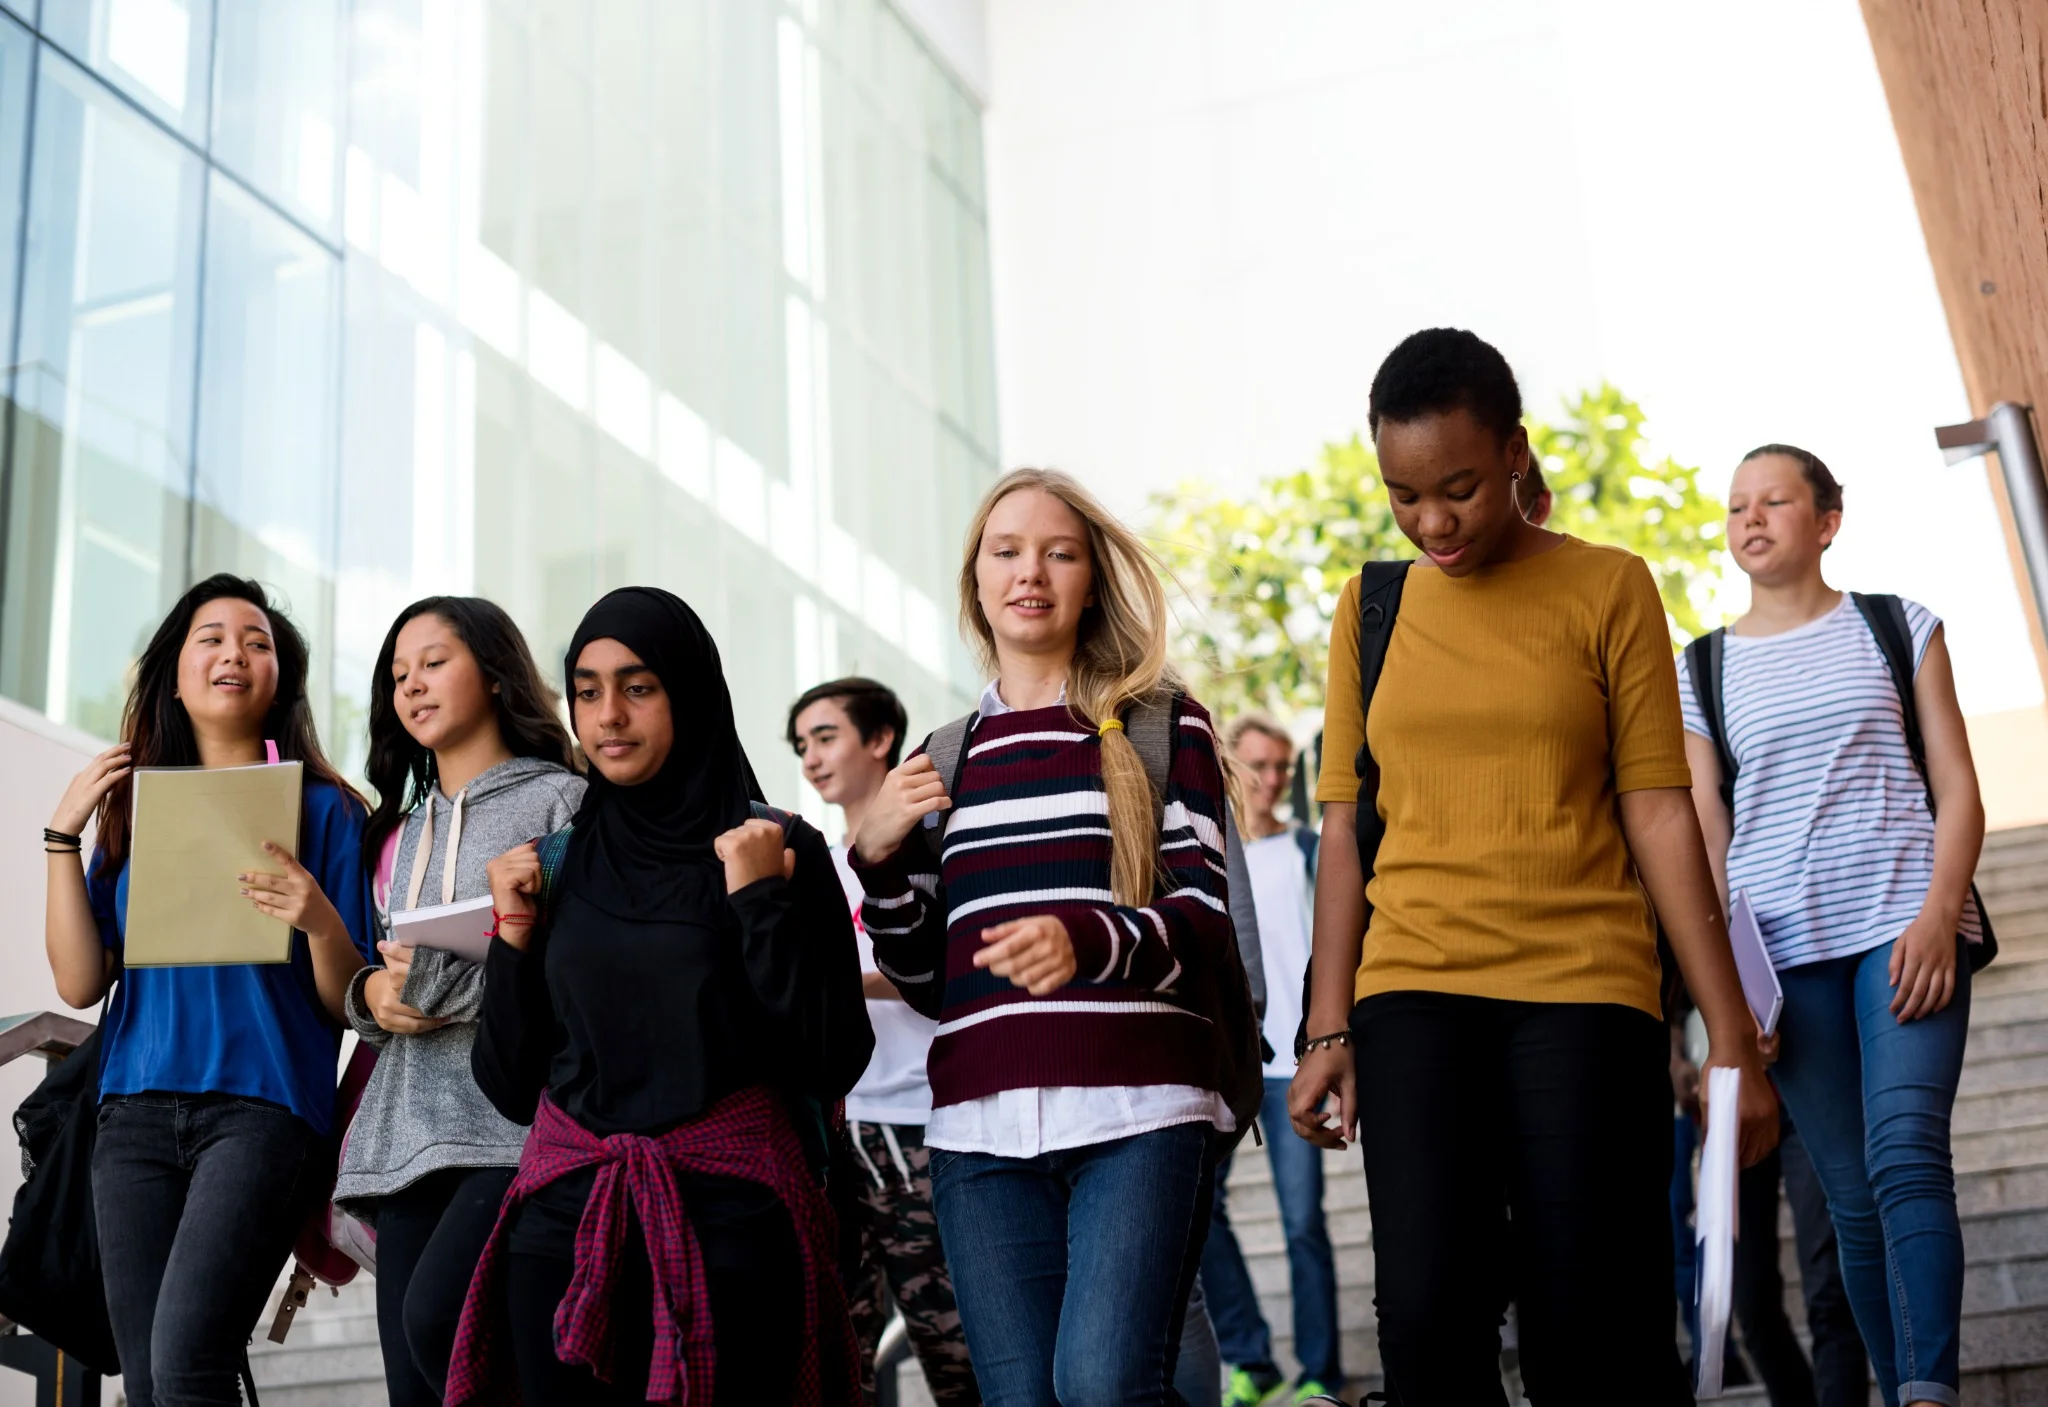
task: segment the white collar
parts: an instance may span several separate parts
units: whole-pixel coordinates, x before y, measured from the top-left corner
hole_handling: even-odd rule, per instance
[[[980,716],[984,718],[990,718],[1007,714],[1016,711],[1001,698],[998,688],[998,680],[991,679],[987,684],[981,694],[978,709]],[[1056,703],[1064,704],[1068,698],[1064,682]]]

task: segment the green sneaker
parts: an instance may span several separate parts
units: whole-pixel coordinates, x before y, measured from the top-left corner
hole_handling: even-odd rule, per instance
[[[1222,1407],[1259,1407],[1280,1395],[1285,1390],[1285,1377],[1272,1365],[1259,1365],[1249,1368],[1233,1368],[1222,1402]]]
[[[1292,1399],[1293,1407],[1300,1407],[1312,1401],[1338,1401],[1325,1385],[1313,1379],[1306,1379],[1298,1385]]]

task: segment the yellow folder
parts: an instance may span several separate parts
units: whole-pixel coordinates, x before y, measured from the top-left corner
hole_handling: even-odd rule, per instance
[[[304,769],[299,762],[226,768],[143,768],[134,772],[134,804],[124,962],[131,967],[288,962],[291,956],[291,930],[286,923],[261,913],[242,893],[238,876],[245,871],[281,872],[283,866],[261,848],[269,840],[296,855]]]

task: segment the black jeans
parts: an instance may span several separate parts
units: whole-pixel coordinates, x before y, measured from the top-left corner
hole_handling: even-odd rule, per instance
[[[1816,1407],[1814,1376],[1784,1308],[1784,1286],[1780,1268],[1778,1220],[1782,1151],[1776,1148],[1760,1162],[1739,1172],[1739,1231],[1735,1246],[1733,1307],[1745,1347],[1766,1388],[1772,1407]]]
[[[510,1167],[444,1169],[427,1175],[376,1203],[377,1252],[376,1309],[389,1401],[393,1407],[440,1407],[461,1312],[471,1279],[516,1170]]]
[[[705,1262],[716,1350],[716,1380],[707,1396],[697,1384],[690,1399],[700,1407],[744,1407],[792,1400],[802,1327],[801,1272],[795,1229],[777,1197],[761,1184],[720,1177],[678,1175],[676,1181]],[[603,1383],[586,1368],[563,1364],[554,1354],[554,1316],[573,1276],[573,1238],[596,1173],[593,1168],[549,1184],[522,1206],[510,1230],[506,1294],[521,1393],[528,1407],[644,1407],[652,1347],[652,1284],[644,1237],[630,1206],[610,1310],[614,1349],[612,1381]]]
[[[231,1096],[151,1093],[108,1097],[100,1105],[93,1165],[93,1194],[107,1301],[130,1407],[231,1407],[241,1401],[239,1369],[248,1339],[276,1281],[323,1167],[330,1164],[329,1145],[307,1123],[279,1105]]]
[[[1693,1400],[1674,1342],[1668,1191],[1672,1155],[1667,1031],[1657,1018],[1621,1005],[1524,1002],[1402,991],[1367,998],[1352,1010],[1358,1120],[1372,1213],[1381,1355],[1392,1400],[1403,1407],[1469,1407],[1505,1403],[1499,1372],[1499,1327],[1510,1298],[1520,1305],[1520,1352],[1526,1392],[1536,1407],[1621,1401],[1644,1406]]]

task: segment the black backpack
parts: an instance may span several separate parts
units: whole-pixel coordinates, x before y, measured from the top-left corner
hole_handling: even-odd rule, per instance
[[[1885,659],[1901,708],[1904,734],[1908,749],[1926,788],[1930,816],[1935,808],[1935,799],[1928,779],[1924,740],[1919,724],[1913,684],[1914,675],[1910,625],[1898,595],[1850,593]],[[1693,689],[1721,765],[1720,793],[1733,825],[1735,814],[1735,784],[1738,765],[1726,736],[1722,693],[1726,629],[1718,629],[1692,640],[1684,650]],[[1996,958],[1999,948],[1989,915],[1973,881],[1969,897],[1980,918],[1983,942],[1965,945],[1972,972],[1980,970]]]
[[[118,1374],[120,1367],[105,1301],[93,1198],[92,1167],[100,1089],[101,1031],[97,1030],[56,1064],[14,1112],[14,1125],[21,1144],[24,1178],[14,1200],[10,1228],[0,1254],[0,1312],[73,1359],[102,1374]]]
[[[1358,645],[1360,684],[1361,742],[1353,763],[1360,781],[1356,825],[1356,839],[1362,879],[1368,886],[1375,869],[1377,852],[1385,836],[1385,824],[1376,807],[1380,770],[1371,756],[1364,726],[1384,665],[1392,631],[1399,611],[1406,577],[1411,560],[1366,562],[1360,573],[1360,623]],[[1307,1017],[1312,1002],[1313,959],[1303,975],[1302,1019],[1294,1038],[1295,1060],[1303,1059],[1308,1038]],[[1368,899],[1367,920],[1369,925],[1371,912]]]
[[[1263,1066],[1266,1050],[1251,988],[1234,935],[1226,960],[1210,971],[1186,970],[1189,1005],[1216,1023],[1220,1037],[1217,1050],[1217,1089],[1223,1094],[1235,1120],[1236,1132],[1221,1137],[1218,1157],[1234,1148],[1247,1131],[1254,1131],[1263,1096]],[[1124,714],[1125,733],[1143,762],[1155,801],[1155,814],[1161,816],[1170,772],[1177,698],[1173,697],[1134,705]],[[927,738],[923,748],[946,783],[948,796],[956,795],[966,757],[968,740],[979,717],[978,711],[942,725]],[[936,865],[948,812],[941,811],[912,833],[928,847]],[[1236,846],[1235,828],[1226,816],[1223,826],[1227,845]]]

